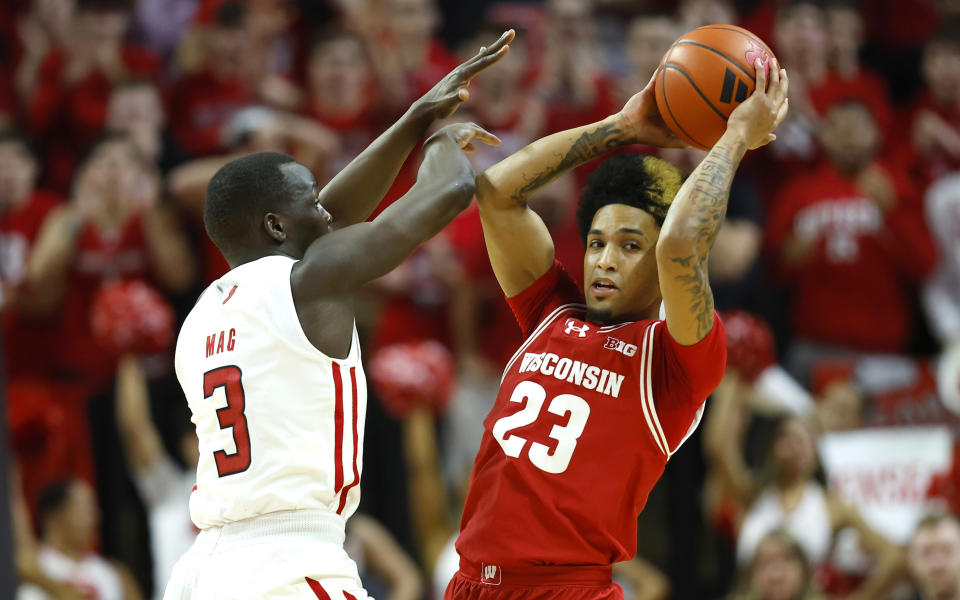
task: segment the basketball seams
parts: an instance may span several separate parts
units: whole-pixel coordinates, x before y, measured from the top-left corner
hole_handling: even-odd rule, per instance
[[[697,28],[697,30],[718,30],[734,32],[747,38],[757,43],[773,57],[773,53],[766,43],[754,35],[745,30],[735,27],[716,25],[708,25]]]
[[[713,105],[713,104],[700,89],[690,75],[681,66],[673,64],[667,64],[662,68],[665,70],[669,68],[680,72],[690,83],[693,88],[697,93],[707,104],[715,112],[725,121],[729,118]]]
[[[732,63],[744,73],[749,78],[751,82],[755,80],[756,74],[752,73],[746,68],[736,59],[721,51],[702,43],[688,40],[683,40],[675,45],[690,46],[695,46],[712,52],[724,58],[728,61]]]
[[[705,148],[703,144],[688,134],[676,118],[673,113],[667,98],[665,76],[666,78],[666,70],[665,66],[669,63],[670,57],[676,45],[676,43],[668,49],[665,56],[662,60],[662,64],[659,70],[661,76],[661,80],[659,90],[670,118],[682,134],[688,138],[688,140],[698,147]]]

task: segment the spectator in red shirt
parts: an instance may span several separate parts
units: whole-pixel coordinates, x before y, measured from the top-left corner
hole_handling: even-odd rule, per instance
[[[56,320],[47,315],[27,284],[29,261],[42,225],[47,217],[62,202],[58,195],[35,187],[40,164],[26,139],[14,133],[2,133],[0,137],[0,326],[6,382],[7,422],[11,438],[10,451],[22,468],[23,493],[32,502],[40,489],[54,478],[70,473],[92,479],[92,458],[81,449],[90,447],[86,427],[76,427],[76,418],[84,418],[78,413],[72,389],[59,383],[49,357],[58,342]]]
[[[34,135],[45,139],[51,151],[49,159],[50,179],[59,189],[66,189],[73,170],[75,155],[95,139],[105,123],[107,102],[113,83],[132,76],[153,77],[158,73],[159,61],[151,52],[125,41],[131,17],[130,0],[82,0],[68,48],[50,50],[40,69],[39,81],[27,107],[28,127]]]
[[[65,376],[82,383],[88,393],[96,392],[112,373],[113,364],[110,358],[91,350],[90,308],[101,286],[111,282],[143,279],[153,282],[167,292],[182,293],[194,283],[195,265],[179,223],[169,206],[160,203],[160,181],[153,165],[140,155],[132,141],[124,136],[114,135],[98,141],[80,167],[69,203],[51,212],[44,224],[30,261],[28,277],[40,301],[57,310],[58,341],[48,354],[47,360],[59,368]]]
[[[901,122],[910,123],[911,138],[909,143],[904,145],[899,156],[918,186],[924,189],[934,180],[952,171],[960,170],[960,19],[946,22],[937,35],[928,42],[924,48],[921,67],[925,88],[908,109]]]
[[[777,196],[784,181],[811,171],[819,159],[819,149],[816,140],[816,131],[820,117],[811,99],[811,91],[826,81],[829,72],[828,57],[829,44],[824,14],[819,4],[809,0],[777,2],[773,35],[769,39],[780,63],[788,70],[790,81],[789,97],[790,111],[776,133],[778,142],[766,146],[756,153],[747,157],[750,174],[761,196],[768,200]],[[774,3],[763,3],[758,11],[774,7]]]
[[[153,81],[145,79],[131,79],[113,86],[108,102],[105,129],[110,132],[120,133],[129,137],[143,157],[159,167],[164,174],[181,161],[182,153],[167,134],[167,118],[161,91]]]
[[[14,133],[0,134],[0,313],[4,345],[5,375],[11,380],[29,376],[43,378],[47,373],[44,367],[48,345],[52,340],[49,326],[41,319],[30,318],[29,311],[33,308],[25,289],[29,256],[45,217],[61,200],[56,194],[35,188],[39,172],[39,164],[26,139]]]
[[[433,35],[441,22],[442,16],[436,5],[436,0],[382,0],[380,11],[382,22],[366,26],[380,29],[367,32],[375,49],[376,63],[383,86],[383,92],[389,94],[388,102],[393,106],[402,106],[431,88],[433,83],[457,64],[456,57]]]
[[[791,322],[796,338],[789,352],[788,363],[795,376],[805,382],[813,359],[862,353],[904,353],[911,335],[915,286],[933,269],[936,251],[923,224],[919,201],[896,173],[874,161],[881,141],[874,117],[865,105],[851,101],[832,106],[823,121],[820,139],[828,159],[813,174],[789,180],[773,208],[768,224],[768,242],[777,255],[780,280],[792,290]]]
[[[330,163],[329,172],[337,173],[373,140],[381,129],[379,118],[380,92],[367,41],[358,35],[348,31],[335,30],[325,33],[315,41],[309,54],[306,75],[306,95],[302,112],[338,134],[341,139],[341,151]]]
[[[825,12],[829,43],[829,59],[830,71],[825,81],[811,89],[811,101],[819,114],[838,100],[855,98],[868,105],[875,116],[882,133],[897,133],[889,130],[892,124],[892,111],[886,84],[878,75],[861,64],[860,51],[865,39],[863,18],[854,0],[831,0],[826,6]]]
[[[222,4],[213,15],[213,21],[203,33],[204,60],[198,70],[181,78],[174,87],[171,112],[176,117],[172,122],[172,134],[177,143],[187,152],[195,156],[211,155],[225,150],[221,129],[240,110],[256,103],[256,89],[247,76],[244,63],[248,48],[247,13],[243,3],[231,0]]]
[[[41,65],[51,49],[65,46],[73,29],[75,20],[75,0],[38,0],[31,3],[28,10],[19,15],[11,11],[16,18],[14,27],[6,33],[10,36],[8,41],[11,58],[10,65],[17,65],[14,78],[17,95],[25,105],[32,96],[38,79]]]
[[[544,67],[538,89],[549,100],[544,133],[548,134],[599,120],[614,112],[621,106],[616,95],[616,86],[606,67],[596,31],[596,23],[591,3],[578,0],[551,0],[548,4],[547,41]]]
[[[624,103],[647,84],[651,74],[656,71],[663,56],[675,39],[687,30],[700,26],[704,23],[679,22],[668,15],[653,14],[635,17],[628,26],[625,49],[630,71],[622,78],[619,93],[620,100]],[[686,2],[683,6],[692,8],[693,2]],[[691,13],[690,18],[694,18]]]

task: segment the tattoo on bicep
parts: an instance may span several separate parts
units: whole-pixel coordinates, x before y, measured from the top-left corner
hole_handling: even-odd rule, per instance
[[[519,203],[523,203],[528,195],[552,181],[569,170],[606,153],[619,145],[619,134],[623,133],[620,128],[612,124],[604,124],[591,131],[584,132],[570,147],[565,153],[557,153],[558,162],[529,178],[524,186],[515,191],[511,198]],[[524,179],[529,177],[524,172]]]
[[[673,258],[670,260],[684,268],[674,276],[675,280],[682,284],[684,289],[689,295],[689,311],[696,321],[698,337],[703,338],[712,329],[714,310],[714,299],[708,280],[706,259],[691,255],[690,256]]]

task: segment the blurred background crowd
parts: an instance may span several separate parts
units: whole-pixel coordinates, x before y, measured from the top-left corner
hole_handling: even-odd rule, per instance
[[[505,142],[471,155],[478,172],[539,136],[607,117],[645,85],[673,39],[707,23],[739,23],[768,42],[790,74],[790,114],[772,145],[749,155],[734,184],[727,219],[715,244],[710,276],[729,339],[729,369],[694,437],[676,454],[639,520],[639,556],[615,571],[629,597],[694,599],[960,598],[960,459],[954,460],[960,413],[960,3],[955,0],[551,0],[544,2],[465,0],[3,0],[0,7],[0,318],[12,476],[11,495],[21,598],[159,598],[173,563],[195,536],[186,508],[197,451],[188,412],[171,367],[177,328],[203,287],[228,269],[202,230],[205,183],[230,158],[262,149],[291,153],[325,183],[447,71],[510,26],[519,31],[508,58],[472,82],[470,100],[454,117],[479,123]],[[396,600],[438,597],[457,565],[451,546],[483,418],[494,400],[500,370],[522,340],[489,268],[476,209],[470,208],[439,236],[364,293],[359,325],[371,384],[361,512],[348,526],[348,546],[374,596]],[[544,189],[531,201],[555,235],[558,258],[580,279],[583,251],[573,213],[589,164]],[[692,170],[704,153],[639,148]],[[382,206],[399,197],[413,183],[418,157],[412,156]]]

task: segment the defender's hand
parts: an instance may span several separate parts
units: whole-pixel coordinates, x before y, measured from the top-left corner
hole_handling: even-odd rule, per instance
[[[630,98],[624,107],[619,113],[625,123],[628,139],[632,142],[664,147],[684,148],[688,145],[675,136],[666,125],[658,109],[655,93],[655,82],[657,74],[655,71],[645,88]]]
[[[474,123],[470,122],[464,123],[455,123],[444,127],[440,129],[424,142],[424,146],[441,136],[446,136],[456,143],[464,152],[471,152],[475,150],[472,141],[475,139],[491,146],[498,146],[502,143],[500,139],[493,135]]]
[[[786,116],[789,104],[787,96],[789,85],[786,70],[781,68],[775,58],[770,69],[770,79],[768,84],[766,71],[758,58],[754,64],[756,72],[756,88],[752,95],[733,110],[728,119],[727,131],[736,133],[750,150],[762,147],[777,138],[773,133]]]
[[[469,99],[468,87],[472,79],[479,73],[502,59],[509,51],[509,43],[514,39],[515,33],[512,29],[506,32],[494,43],[488,47],[482,47],[477,54],[451,71],[423,96],[415,102],[414,108],[422,110],[431,121],[447,117],[454,113],[461,103]]]

